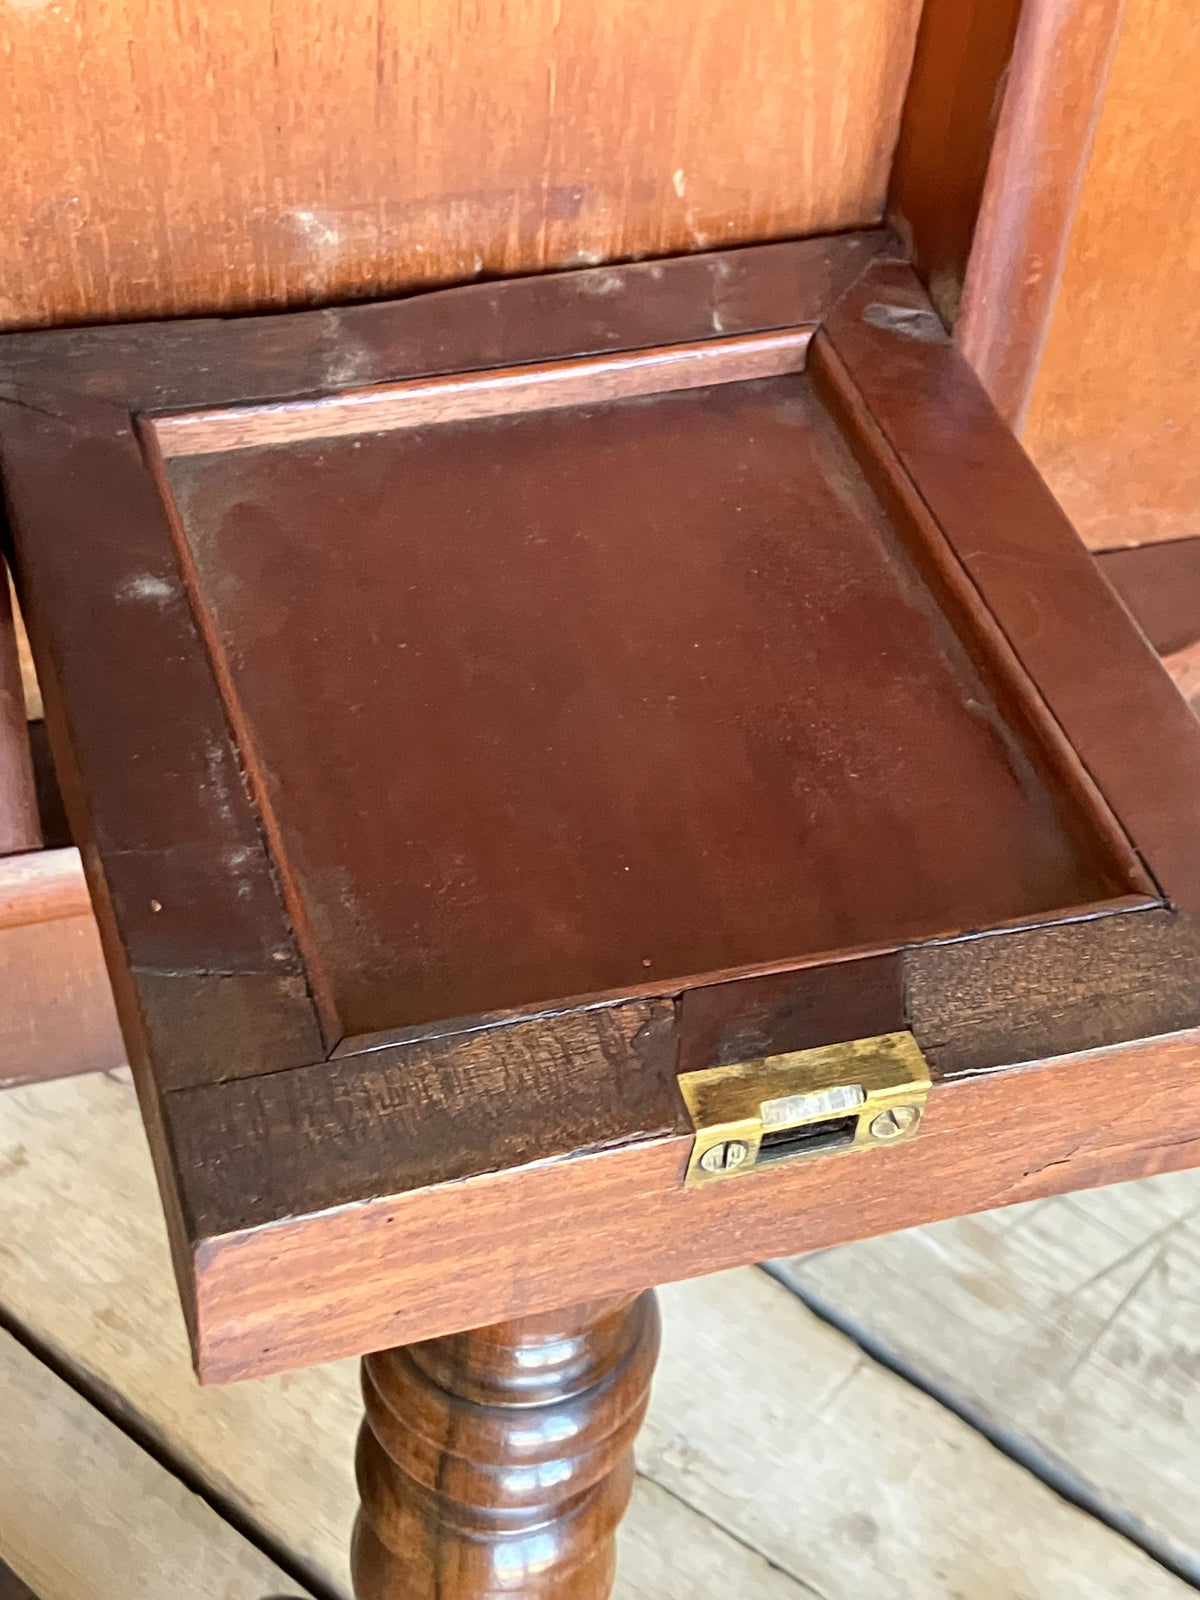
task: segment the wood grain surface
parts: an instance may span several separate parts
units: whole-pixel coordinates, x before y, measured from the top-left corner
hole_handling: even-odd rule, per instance
[[[420,380],[401,385],[349,390],[308,402],[282,402],[271,406],[233,407],[161,417],[148,424],[164,457],[187,456],[313,439],[326,439],[626,399],[802,371],[811,328],[676,345],[627,354]]]
[[[27,2],[9,8],[0,94],[8,109],[9,160],[0,193],[0,228],[15,243],[0,269],[0,323],[17,326],[269,308],[385,295],[422,285],[857,226],[879,220],[920,7],[917,0],[780,1],[693,0],[650,17],[636,0],[512,0],[460,9],[421,6],[417,0],[322,0],[277,12],[225,0],[158,11],[133,0],[103,0],[84,11]]]
[[[14,404],[4,405],[3,449],[20,569],[72,820],[80,839],[150,1129],[202,1372],[216,1379],[409,1340],[746,1259],[809,1227],[824,1241],[1012,1196],[1025,1179],[1082,1184],[1196,1158],[1196,1138],[1180,1134],[1176,1046],[1143,1035],[1190,1024],[1191,925],[1172,911],[1162,934],[1142,856],[1182,908],[1196,895],[1198,729],[947,338],[908,267],[880,263],[876,235],[478,288],[302,318],[13,337]],[[943,1050],[926,1136],[839,1177],[797,1168],[697,1197],[678,1188],[690,1141],[673,1082],[680,991],[744,974],[765,988],[696,1022],[722,1050],[748,1031],[783,1037],[816,1017],[779,974],[820,957],[883,962],[839,1000],[840,1027],[917,999],[905,1016]],[[808,374],[171,462],[179,522],[131,413],[290,398],[346,387],[663,344],[799,327],[816,318],[816,390]],[[1086,1027],[1078,974],[1101,979],[1117,960],[1147,978],[1116,985],[1105,1020],[1130,1046],[1110,1055],[1057,1057],[1103,1040]],[[929,971],[887,959],[898,943],[952,937],[970,946]],[[1011,942],[1007,1020],[993,1009],[984,933]],[[1050,1055],[1055,1065],[983,1080],[953,1075]],[[1052,960],[1023,934],[1030,921],[1063,923]],[[1046,1111],[1031,1135],[1024,1116],[1036,1076]],[[313,655],[349,671],[334,696]],[[480,882],[511,923],[478,914]],[[987,1058],[969,1054],[979,1020],[989,1028]],[[423,895],[420,941],[402,930]],[[398,796],[419,826],[396,829]]]
[[[362,1364],[366,1417],[357,1442],[356,1471],[362,1500],[351,1551],[357,1600],[498,1600],[517,1593],[525,1600],[610,1600],[616,1568],[616,1529],[628,1505],[635,1479],[633,1446],[645,1415],[660,1342],[660,1321],[654,1294],[618,1297],[367,1356]]]
[[[1200,1542],[1196,1527],[1198,1330],[1194,1310],[1200,1261],[1200,1172],[1187,1172],[1040,1201],[776,1264],[807,1304],[921,1386],[1090,1513],[1134,1540],[1193,1586],[1200,1582]]]
[[[925,0],[888,193],[888,217],[911,248],[914,263],[945,321],[954,322],[966,275],[996,127],[1008,80],[1009,58],[1023,0]]]
[[[1194,797],[1200,792],[1200,726],[1176,693],[1147,641],[1129,625],[1127,613],[1083,551],[1068,519],[994,410],[959,351],[931,325],[927,337],[911,337],[903,316],[926,302],[909,267],[879,262],[844,296],[814,341],[810,361],[819,365],[832,351],[900,465],[900,472],[917,491],[1102,795],[1113,808],[1160,888],[1183,910],[1200,910],[1200,833]],[[1150,782],[1143,752],[1149,743],[1161,754]]]
[[[1006,1600],[1181,1600],[1192,1591],[1107,1527],[1078,1511],[920,1390],[888,1373],[759,1271],[743,1270],[663,1290],[663,1348],[638,1449],[639,1478],[619,1542],[616,1600],[863,1600],[958,1600],[996,1595]],[[7,1224],[3,1303],[75,1379],[121,1396],[124,1410],[164,1453],[308,1571],[323,1594],[349,1597],[347,1558],[356,1498],[351,1459],[362,1407],[353,1361],[220,1389],[199,1389],[191,1372],[145,1143],[130,1085],[100,1076],[0,1096],[0,1202]],[[991,1373],[1002,1399],[1029,1375],[1028,1393],[1039,1394],[1039,1306],[1064,1312],[1072,1343],[1048,1348],[1073,1360],[1131,1280],[1116,1273],[1074,1309],[1069,1292],[1078,1229],[1081,1276],[1105,1267],[1195,1202],[1137,1209],[1128,1187],[1065,1201],[1057,1229],[1034,1216],[1008,1235],[1000,1282],[1026,1274],[1026,1327],[996,1319],[992,1288],[1003,1230],[1026,1214],[1020,1209],[948,1226],[991,1228],[972,1259],[947,1259],[937,1231],[900,1283],[893,1273],[882,1312],[900,1301],[928,1323],[930,1302],[939,1306],[939,1342],[964,1370],[973,1332],[988,1339],[981,1377]],[[1051,1440],[1069,1465],[1106,1464],[1128,1504],[1155,1526],[1155,1496],[1165,1495],[1178,1526],[1192,1530],[1197,1433],[1189,1420],[1193,1390],[1154,1364],[1163,1346],[1150,1336],[1125,1409],[1077,1411],[1069,1388],[1062,1392],[1063,1428]],[[1169,1340],[1185,1361],[1194,1346],[1194,1319],[1178,1286],[1193,1280],[1191,1229],[1172,1233],[1171,1276],[1144,1302],[1151,1315],[1173,1285]],[[1093,1395],[1129,1330],[1119,1322],[1080,1380]],[[871,1305],[874,1274],[860,1271],[857,1283]]]
[[[1024,0],[1000,116],[970,254],[956,338],[1004,419],[1020,431],[1062,283],[1062,277],[1125,0]]]
[[[259,1228],[210,1237],[196,1249],[194,1322],[199,1370],[207,1381],[223,1381],[453,1331],[485,1318],[524,1315],[559,1304],[565,1296],[617,1293],[766,1256],[816,1248],[954,1214],[1200,1163],[1200,1100],[1194,1067],[1200,1034],[1193,1030],[1135,1046],[1120,1046],[999,1073],[955,1079],[936,1085],[920,1136],[907,1145],[865,1156],[773,1168],[737,1183],[684,1192],[680,1179],[692,1143],[689,1135],[655,1139],[566,1161],[548,1162],[332,1209],[314,1210],[316,1167],[294,1198],[276,1191],[280,1220]],[[219,1157],[228,1126],[193,1100],[221,1092],[206,1089],[172,1096],[167,1108],[183,1186],[196,1215],[218,1222],[230,1199],[230,1176]],[[335,1142],[357,1145],[365,1195],[396,1159],[384,1124],[342,1123],[339,1102],[324,1099],[296,1111]],[[266,1172],[292,1139],[288,1126],[263,1128],[251,1171]],[[555,1218],[552,1230],[529,1226],[538,1216]]]
[[[656,983],[664,990],[702,974],[1033,919],[1149,885],[1019,728],[1015,728],[898,539],[839,431],[802,373],[624,400],[607,397],[608,363],[596,363],[596,395],[573,406],[168,459],[185,567],[316,992],[337,1037]],[[354,527],[354,539],[329,542],[332,520]]]
[[[0,1390],[4,1406],[4,1470],[0,1477],[0,1545],[15,1574],[0,1561],[0,1600],[160,1600],[166,1593],[180,1600],[262,1600],[266,1595],[302,1600],[299,1586],[111,1421],[5,1331],[0,1331]]]
[[[1022,437],[1084,540],[1095,549],[1195,535],[1200,524],[1200,413],[1196,406],[1196,373],[1200,365],[1200,300],[1195,291],[1200,242],[1200,13],[1185,0],[1127,0]]]

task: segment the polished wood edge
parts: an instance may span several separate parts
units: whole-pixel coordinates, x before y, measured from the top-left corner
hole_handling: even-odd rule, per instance
[[[223,318],[205,318],[9,334],[0,338],[4,375],[0,394],[53,409],[56,394],[113,402],[130,412],[190,410],[319,395],[354,387],[757,333],[817,323],[875,255],[898,248],[894,234],[883,227],[631,264],[580,269],[423,292],[404,298],[323,310]]]
[[[913,312],[928,303],[910,267],[896,262],[874,263],[825,320],[810,359],[817,363],[822,340],[836,351],[874,422],[1108,805],[1162,892],[1183,911],[1200,910],[1200,814],[1193,799],[1200,791],[1200,724],[1176,691],[1147,641],[1138,633],[1044,482],[991,403],[960,351],[927,321],[912,321]]]
[[[343,1030],[334,999],[333,987],[321,960],[303,896],[297,885],[249,724],[244,714],[215,617],[205,597],[192,550],[167,473],[158,430],[144,419],[134,421],[147,470],[152,476],[170,534],[175,559],[186,591],[191,613],[216,684],[223,710],[232,730],[250,800],[265,835],[278,892],[304,968],[305,980],[326,1048],[341,1038]]]
[[[416,1345],[367,1355],[361,1367],[366,1414],[355,1456],[361,1502],[352,1542],[351,1568],[357,1600],[424,1600],[435,1595],[462,1600],[609,1600],[615,1567],[615,1533],[635,1483],[633,1444],[645,1415],[660,1342],[660,1321],[653,1291],[634,1297],[616,1296]]]
[[[150,419],[149,427],[164,458],[203,454],[313,439],[333,438],[589,404],[780,375],[803,370],[812,327],[655,348],[634,353],[608,355],[354,389],[319,399],[160,416]]]
[[[1156,887],[1126,835],[994,615],[983,602],[979,592],[868,406],[837,346],[823,338],[816,342],[812,367],[814,382],[871,482],[888,505],[898,525],[909,533],[909,547],[935,592],[940,592],[962,643],[984,673],[1013,722],[1024,729],[1030,744],[1074,799],[1093,842],[1099,842],[1123,886],[1136,894],[1158,897]]]
[[[7,573],[0,550],[0,856],[37,849],[42,843],[32,760],[27,730],[24,689]]]
[[[966,274],[956,338],[1004,420],[1017,431],[1023,422],[1055,300],[1124,9],[1123,0],[1023,0],[1010,72]]]
[[[92,907],[79,853],[74,847],[55,850],[39,850],[0,858],[0,929],[16,927],[77,916],[92,916]]]
[[[681,1180],[691,1141],[683,1135],[355,1205],[198,1242],[190,1258],[198,1372],[208,1384],[258,1376],[551,1308],[568,1296],[619,1293],[768,1257],[814,1250],[970,1212],[1200,1164],[1200,1029],[934,1085],[921,1134],[905,1146],[770,1170],[736,1182],[685,1191]],[[555,1219],[546,1229],[528,1227],[530,1216]]]
[[[887,215],[910,249],[913,261],[943,317],[954,321],[967,269],[1015,33],[1023,0],[924,0],[888,191]]]

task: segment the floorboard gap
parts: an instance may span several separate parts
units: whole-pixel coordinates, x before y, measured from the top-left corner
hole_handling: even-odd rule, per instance
[[[1182,1559],[1137,1517],[1104,1499],[1089,1481],[1074,1472],[1066,1462],[1039,1448],[1034,1440],[1017,1430],[1006,1428],[982,1408],[976,1407],[929,1377],[857,1321],[843,1314],[838,1306],[808,1288],[800,1286],[787,1274],[785,1262],[760,1262],[760,1270],[787,1289],[821,1321],[853,1342],[867,1357],[929,1397],[988,1441],[996,1450],[1035,1477],[1064,1501],[1131,1543],[1163,1569],[1192,1588],[1200,1591],[1200,1573],[1195,1564]]]
[[[347,1600],[345,1595],[252,1520],[236,1505],[221,1495],[186,1461],[164,1444],[116,1390],[91,1378],[0,1306],[0,1328],[7,1332],[35,1358],[163,1468],[315,1600]],[[292,1600],[281,1596],[271,1600]]]

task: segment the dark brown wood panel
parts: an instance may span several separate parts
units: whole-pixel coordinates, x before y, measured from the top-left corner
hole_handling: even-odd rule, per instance
[[[153,1040],[150,1050],[169,1084],[174,1062],[206,1049],[210,1075],[221,1075],[240,1052],[252,1054],[253,1070],[302,1063],[324,1050],[292,935],[220,701],[185,595],[154,474],[141,453],[129,416],[114,406],[90,404],[82,415],[24,406],[7,407],[5,482],[20,552],[17,569],[47,705],[56,764],[102,923],[132,987],[116,985],[128,1039]],[[253,1038],[228,1031],[229,990],[240,986],[278,997]],[[147,1034],[136,974],[155,987],[166,977],[188,1003],[164,1016],[165,1031]],[[216,1003],[211,1023],[197,1034],[202,995]],[[274,1026],[281,1010],[288,1016],[285,1029]],[[253,1008],[233,1009],[244,1022]]]
[[[195,1238],[276,1221],[295,1210],[351,1204],[370,1194],[417,1190],[632,1142],[685,1135],[691,1126],[676,1086],[676,1027],[672,1001],[650,1000],[525,1021],[348,1055],[297,1070],[177,1092],[171,1099],[179,1174]]]
[[[199,1371],[206,1381],[226,1381],[446,1333],[487,1320],[551,1309],[566,1296],[626,1292],[653,1283],[831,1245],[959,1214],[1200,1164],[1200,1029],[1182,1035],[936,1085],[921,1135],[911,1143],[865,1155],[774,1168],[739,1181],[684,1191],[680,1181],[691,1143],[684,1135],[371,1201],[201,1243],[195,1257]],[[173,1097],[172,1128],[197,1175],[216,1170],[224,1128],[191,1123],[191,1097]],[[337,1107],[323,1096],[304,1113],[316,1124],[337,1122]],[[218,1184],[204,1181],[203,1205],[223,1206]]]
[[[880,460],[915,489],[1099,789],[1120,819],[1160,887],[1181,909],[1200,912],[1200,726],[1084,549],[1060,507],[996,412],[963,358],[924,308],[927,302],[909,266],[883,262],[868,270],[827,319],[813,344],[811,358],[835,390],[859,396],[885,444]]]
[[[984,681],[930,596],[810,383],[800,374],[640,398],[168,459],[166,467],[242,745],[295,904],[311,977],[348,1035],[736,968],[1034,918],[1120,893],[1127,886],[1080,814],[1013,736]]]
[[[687,1072],[896,1031],[906,1026],[902,964],[899,951],[869,957],[712,984],[685,991],[679,1000],[679,1072]]]
[[[1163,657],[1183,650],[1200,640],[1200,537],[1097,552],[1096,561],[1106,580],[1112,585],[1154,648]]]
[[[69,393],[113,402],[135,412],[189,409],[309,395],[401,380],[799,327],[817,322],[873,256],[896,247],[894,236],[882,229],[615,267],[597,268],[465,287],[388,302],[269,317],[176,320],[162,324],[81,328],[53,334],[11,334],[4,339],[4,381],[0,396],[24,397],[27,403]]]
[[[859,226],[879,220],[921,2],[910,0],[691,0],[650,11],[638,0],[498,0],[447,7],[410,0],[322,0],[278,8],[232,0],[184,0],[166,7],[110,0],[81,10],[23,3],[9,8],[0,74],[7,157],[0,189],[0,325],[15,326],[276,308],[386,295],[422,286]]]

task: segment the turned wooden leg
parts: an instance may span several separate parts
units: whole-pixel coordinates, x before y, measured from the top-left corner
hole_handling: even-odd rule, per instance
[[[362,1503],[354,1534],[352,1562],[357,1600],[513,1600],[607,1600],[613,1582],[616,1530],[633,1485],[632,1445],[645,1411],[660,1339],[656,1298],[649,1294],[604,1300],[367,1356],[362,1367],[367,1416],[358,1439],[357,1470]]]

